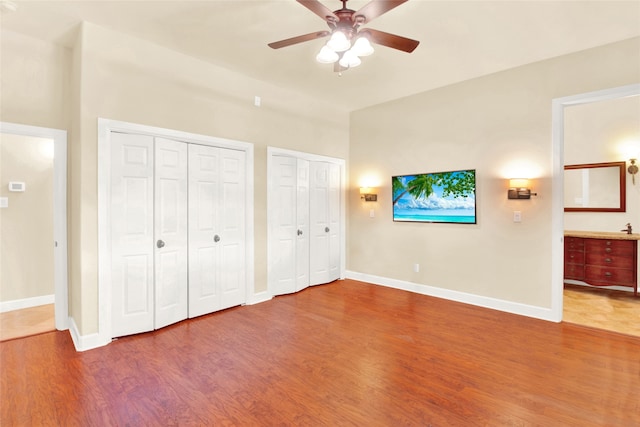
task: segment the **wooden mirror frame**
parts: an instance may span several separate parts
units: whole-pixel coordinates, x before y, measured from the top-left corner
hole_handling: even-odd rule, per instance
[[[596,163],[588,164],[565,165],[563,170],[571,170],[591,168],[614,167],[619,167],[619,191],[620,189],[619,199],[620,203],[618,207],[592,208],[594,207],[564,207],[564,212],[626,212],[626,162],[620,162]]]

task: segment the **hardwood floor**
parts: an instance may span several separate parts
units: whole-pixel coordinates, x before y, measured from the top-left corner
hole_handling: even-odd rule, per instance
[[[316,287],[253,306],[239,307],[184,322],[150,333],[122,338],[105,347],[81,353],[75,351],[68,332],[54,332],[1,343],[1,426],[50,425],[76,426],[201,425],[268,426],[399,426],[623,426],[640,425],[640,338],[563,323],[552,323],[349,280]]]
[[[640,296],[635,296],[630,292],[565,284],[564,298],[563,321],[588,326],[640,337]]]
[[[2,341],[34,335],[55,330],[55,321],[54,304],[48,304],[24,309],[0,313],[0,341]]]

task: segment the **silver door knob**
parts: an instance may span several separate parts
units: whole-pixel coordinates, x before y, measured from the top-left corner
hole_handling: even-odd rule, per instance
[[[297,230],[297,235],[299,236],[303,234],[303,231],[301,230]]]
[[[219,235],[215,235],[214,238],[214,242],[218,242],[220,241],[220,237]]]
[[[158,240],[157,243],[157,248],[163,248],[165,246],[165,242],[162,240]]]
[[[329,232],[330,231],[329,227],[325,227],[325,232]]]

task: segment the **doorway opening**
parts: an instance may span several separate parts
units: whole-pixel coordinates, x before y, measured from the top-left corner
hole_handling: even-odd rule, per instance
[[[598,103],[608,105],[615,101],[640,96],[640,84],[626,86],[570,96],[553,100],[553,147],[554,169],[553,192],[553,224],[552,257],[553,284],[552,309],[558,319],[593,327],[614,330],[605,323],[593,322],[575,313],[584,302],[576,301],[573,294],[577,291],[584,291],[591,295],[594,290],[599,292],[593,297],[595,305],[588,310],[599,310],[598,305],[602,303],[602,298],[613,288],[603,288],[569,287],[570,296],[565,295],[563,268],[564,264],[564,229],[575,230],[616,232],[624,226],[629,215],[636,218],[640,206],[637,201],[640,196],[640,189],[631,185],[631,180],[628,176],[627,196],[632,205],[627,205],[627,211],[622,213],[572,213],[572,217],[566,218],[564,210],[564,167],[567,163],[594,163],[606,160],[608,156],[614,156],[616,160],[629,161],[630,154],[625,152],[625,146],[629,141],[615,141],[615,147],[592,147],[586,148],[581,145],[579,149],[571,150],[572,138],[569,132],[575,132],[575,126],[567,125],[567,118],[580,109],[590,109]],[[593,155],[597,151],[602,156],[593,160],[575,159],[575,154],[584,155]],[[615,309],[616,301],[611,300],[606,303],[606,310]],[[640,150],[640,138],[632,142],[632,149]],[[618,326],[623,326],[624,322],[617,321]],[[629,333],[631,332],[618,329],[618,332]],[[588,118],[585,122],[594,122]],[[612,110],[607,107],[607,114]],[[618,222],[622,222],[618,228]]]
[[[29,335],[51,328],[49,320],[52,304],[55,330],[68,330],[67,234],[66,193],[67,131],[1,122],[0,135],[2,145],[0,201],[0,223],[2,238],[0,244],[0,259],[3,265],[0,281],[1,294],[0,309],[6,320],[11,312],[28,309],[30,316],[23,335]],[[26,330],[27,325],[35,327],[32,331]]]

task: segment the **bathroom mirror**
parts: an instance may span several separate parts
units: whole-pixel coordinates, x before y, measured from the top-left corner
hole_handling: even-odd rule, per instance
[[[570,165],[564,166],[564,212],[626,212],[626,197],[625,162],[610,162],[608,163],[601,163]]]

